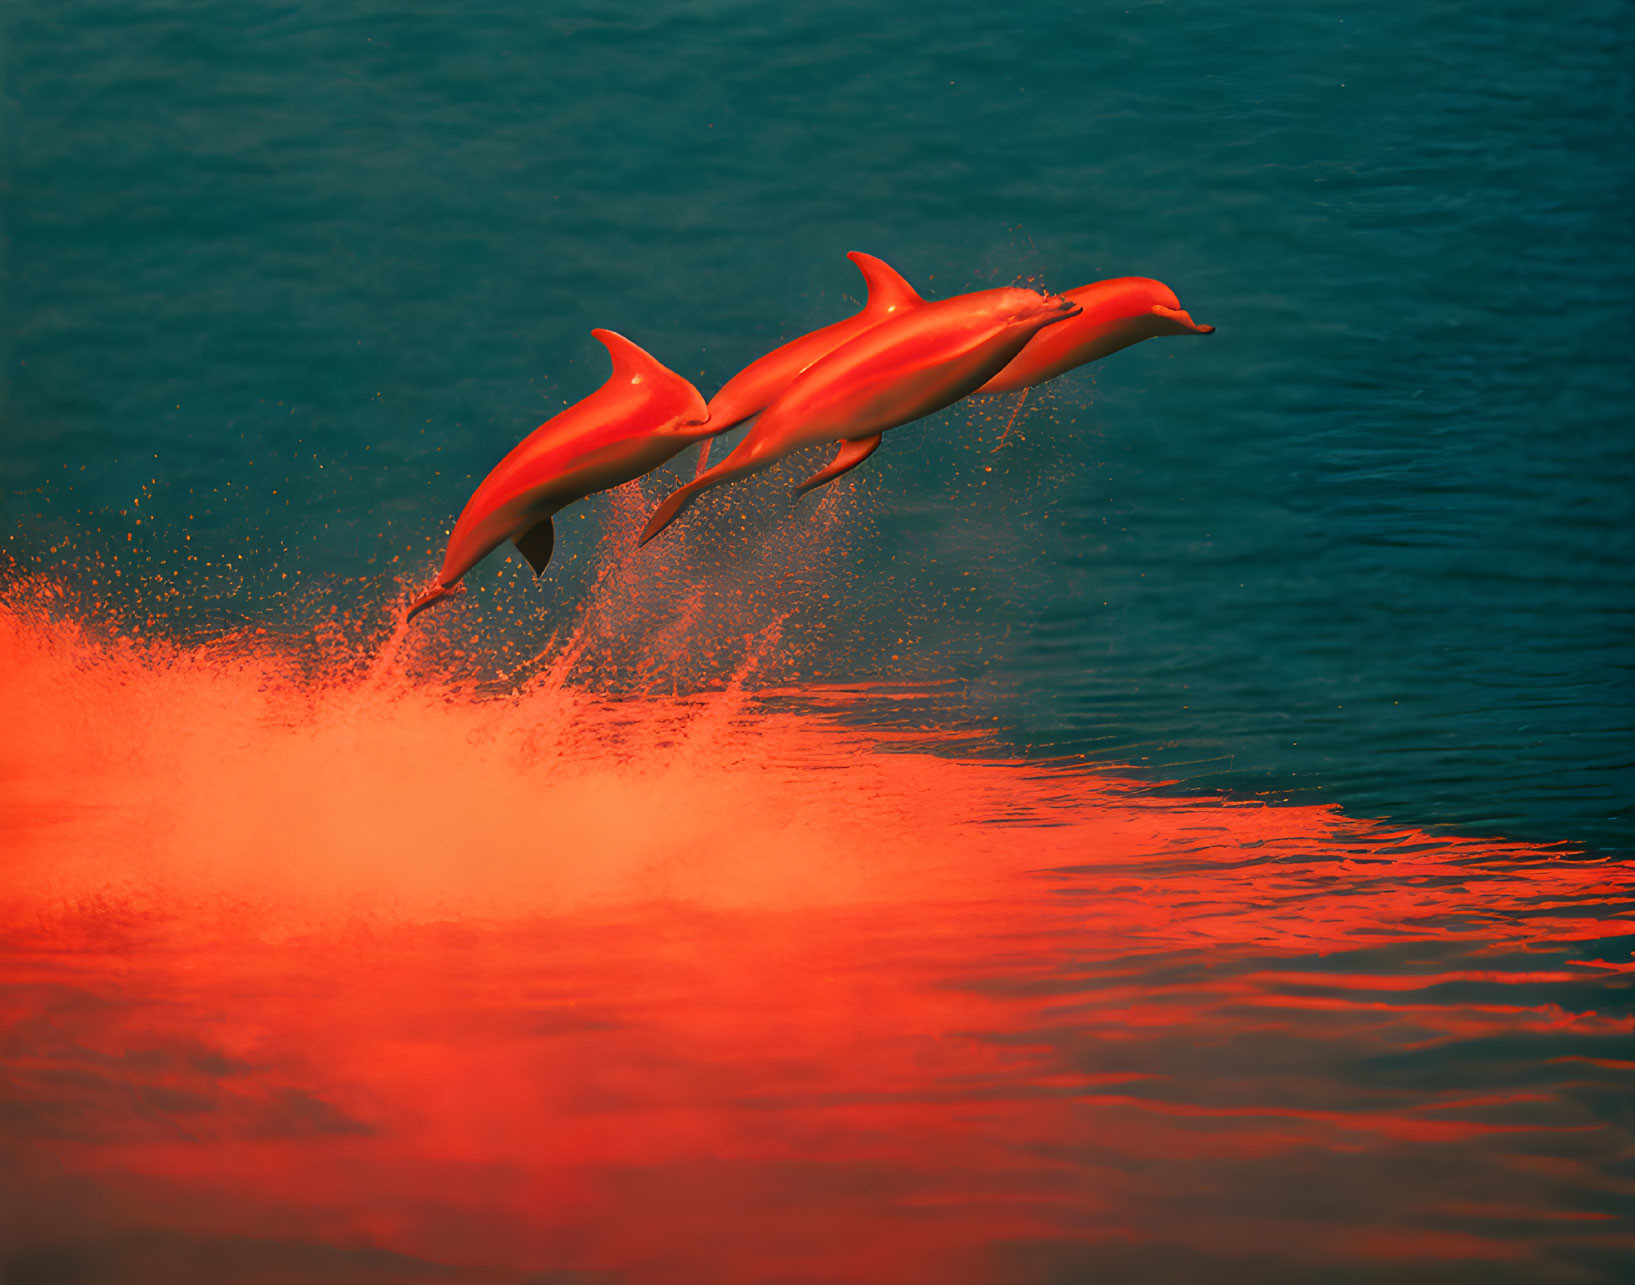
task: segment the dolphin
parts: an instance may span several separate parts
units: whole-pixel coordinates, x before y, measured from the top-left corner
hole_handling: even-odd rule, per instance
[[[763,411],[755,425],[725,460],[677,490],[657,507],[641,534],[639,545],[652,539],[704,491],[763,470],[802,447],[828,441],[842,443],[834,460],[798,488],[798,494],[828,483],[858,465],[878,447],[883,432],[938,411],[967,396],[1006,365],[1038,331],[1078,314],[1079,306],[1062,298],[1015,287],[976,292],[913,307],[857,336],[805,370]]]
[[[973,395],[1008,392],[1039,385],[1077,366],[1091,362],[1146,339],[1166,335],[1213,334],[1214,326],[1197,324],[1183,308],[1174,293],[1160,281],[1141,277],[1124,277],[1097,282],[1066,292],[1063,297],[1081,306],[1081,311],[1072,321],[1036,335],[1012,361],[979,388]]]
[[[699,390],[630,341],[609,329],[590,332],[609,350],[613,372],[599,389],[544,423],[504,457],[477,488],[458,517],[434,585],[408,607],[406,621],[454,592],[461,578],[486,555],[510,539],[539,576],[549,561],[554,543],[553,514],[574,501],[631,480],[664,463],[687,446],[715,432]]]
[[[790,341],[753,362],[728,381],[709,402],[710,421],[713,432],[724,432],[763,411],[799,374],[843,344],[872,327],[924,302],[914,288],[883,260],[855,250],[846,255],[862,272],[867,290],[866,305],[854,315]],[[709,447],[707,440],[700,453],[697,471],[700,475],[707,466]]]
[[[726,383],[709,401],[711,427],[724,431],[763,411],[799,374],[849,340],[888,319],[924,302],[915,289],[882,259],[855,250],[846,255],[862,272],[867,290],[866,305],[854,315],[790,341],[751,363]]]

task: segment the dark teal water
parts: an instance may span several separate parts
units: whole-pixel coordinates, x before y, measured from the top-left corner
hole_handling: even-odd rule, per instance
[[[1633,475],[1632,24],[1621,4],[1375,7],[1367,5],[845,6],[774,14],[754,5],[417,7],[295,4],[228,13],[184,5],[14,4],[6,21],[4,527],[13,558],[71,578],[88,555],[124,544],[140,496],[154,559],[187,536],[197,563],[166,567],[172,612],[211,602],[266,623],[288,616],[288,591],[375,573],[410,549],[419,575],[473,481],[524,432],[602,377],[591,326],[619,328],[710,390],[777,340],[843,315],[859,286],[842,253],[865,247],[935,294],[1036,276],[1057,289],[1120,273],[1160,276],[1219,334],[1206,341],[1155,341],[1057,382],[994,459],[966,448],[996,428],[961,408],[895,435],[860,484],[870,521],[844,649],[822,659],[833,675],[958,679],[1018,743],[1148,764],[1201,788],[1338,801],[1364,815],[1618,848],[1630,840]],[[782,482],[742,493],[756,520],[783,521]],[[201,573],[210,557],[235,564],[225,584]],[[120,579],[156,587],[152,557]]]

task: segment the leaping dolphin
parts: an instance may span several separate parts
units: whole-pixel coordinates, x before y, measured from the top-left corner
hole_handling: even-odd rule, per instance
[[[801,493],[832,481],[863,461],[879,446],[882,432],[938,411],[964,397],[998,373],[1039,330],[1078,314],[1079,306],[1062,298],[1015,287],[971,293],[911,308],[857,336],[801,373],[763,412],[746,437],[724,461],[676,491],[657,508],[644,529],[638,543],[650,541],[704,491],[763,470],[802,447],[830,440],[842,443],[834,460],[798,488]]]
[[[911,285],[883,260],[855,250],[847,255],[861,271],[868,291],[865,306],[854,315],[790,341],[751,363],[726,383],[709,402],[711,432],[723,432],[763,411],[802,371],[858,335],[924,301]],[[702,475],[708,462],[709,442],[701,449],[697,472]]]
[[[1166,335],[1211,334],[1215,327],[1197,323],[1182,309],[1174,292],[1157,280],[1139,277],[1123,277],[1089,284],[1065,293],[1063,297],[1081,306],[1080,314],[1071,321],[1034,336],[1013,360],[977,390],[975,395],[1007,392],[1039,385],[1075,367],[1098,359],[1146,339]]]
[[[711,425],[705,402],[695,387],[630,341],[610,330],[596,329],[591,334],[607,347],[614,369],[602,387],[544,423],[503,458],[476,489],[459,516],[434,585],[408,608],[406,620],[453,593],[460,579],[491,551],[510,539],[528,561],[537,579],[549,561],[554,543],[553,514],[574,501],[631,480],[663,464],[687,446],[719,430]]]

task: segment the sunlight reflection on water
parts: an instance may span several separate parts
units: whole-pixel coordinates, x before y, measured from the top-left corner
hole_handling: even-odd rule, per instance
[[[108,642],[15,596],[0,618],[12,733],[0,754],[0,819],[9,868],[1,916],[10,1269],[18,1280],[410,1278],[438,1264],[454,1280],[1047,1281],[1105,1273],[1167,1280],[1236,1271],[1263,1278],[1598,1279],[1629,1252],[1630,886],[1628,866],[1515,843],[1437,839],[1319,809],[1176,799],[1106,772],[934,754],[936,734],[860,730],[814,708],[854,702],[845,689],[801,691],[804,713],[737,686],[695,697],[616,696],[569,685],[548,662],[510,694],[473,695],[382,662],[369,675],[299,675],[265,638],[193,647]]]

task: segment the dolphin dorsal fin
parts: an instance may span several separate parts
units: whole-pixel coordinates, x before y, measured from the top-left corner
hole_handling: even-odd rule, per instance
[[[900,274],[879,258],[862,252],[854,251],[847,255],[864,275],[868,296],[864,311],[883,315],[900,313],[924,303],[922,297]]]
[[[608,382],[622,382],[660,386],[679,377],[637,345],[615,332],[605,329],[595,329],[590,333],[607,348],[612,361],[612,372]]]

